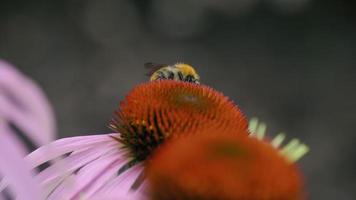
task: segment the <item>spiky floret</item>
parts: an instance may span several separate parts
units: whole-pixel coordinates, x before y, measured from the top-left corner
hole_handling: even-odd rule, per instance
[[[234,134],[215,133],[211,130],[208,132],[204,132],[169,141],[160,148],[154,155],[147,169],[147,176],[149,181],[151,198],[157,200],[168,200],[173,198],[179,200],[191,200],[195,199],[206,200],[216,199],[233,200],[274,200],[278,199],[289,200],[299,200],[304,199],[303,185],[301,176],[297,168],[278,153],[278,151],[269,144],[251,137],[240,137]]]
[[[120,133],[120,138],[116,138],[132,151],[132,156],[137,160],[143,160],[160,144],[165,140],[172,137],[178,137],[183,133],[192,133],[198,130],[208,129],[213,128],[237,130],[247,130],[248,126],[247,120],[239,109],[234,103],[221,93],[209,87],[185,82],[181,82],[169,80],[158,81],[142,84],[133,89],[120,104],[119,109],[114,113],[114,117],[110,126],[114,130]]]
[[[302,157],[310,151],[309,147],[305,144],[300,142],[299,139],[294,138],[284,146],[282,148],[281,146],[284,140],[285,140],[286,134],[282,132],[276,135],[271,141],[271,145],[280,150],[279,152],[284,156],[291,162],[295,162],[302,158]],[[267,138],[265,138],[267,127],[265,123],[264,122],[260,122],[257,118],[254,117],[249,120],[249,129],[250,135],[251,137],[255,137],[260,140],[264,140]]]

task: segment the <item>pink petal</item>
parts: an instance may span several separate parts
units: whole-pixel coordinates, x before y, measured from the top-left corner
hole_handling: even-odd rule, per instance
[[[76,179],[75,174],[71,174],[63,180],[57,188],[53,191],[51,191],[52,193],[48,196],[46,193],[47,197],[47,200],[55,199],[62,200],[69,200],[69,195],[66,193],[67,189],[72,187],[75,185]]]
[[[29,135],[30,138],[37,142],[38,146],[39,145],[45,141],[41,141],[41,143],[36,138],[40,136],[38,135],[43,135],[45,139],[48,132],[44,132],[44,130],[41,125],[38,124],[38,122],[34,121],[30,114],[26,113],[21,110],[15,105],[7,100],[5,97],[0,94],[0,116],[6,119],[11,122],[12,122],[25,133]]]
[[[54,191],[48,199],[53,199],[51,200],[60,199],[79,199],[85,192],[89,190],[93,187],[93,188],[98,187],[95,185],[102,185],[109,179],[116,174],[116,173],[127,161],[126,157],[122,154],[127,151],[117,150],[112,152],[100,158],[95,161],[90,163],[81,169],[78,173],[74,179],[77,180],[73,186],[69,187],[65,184],[61,184],[58,188],[58,190]]]
[[[2,132],[1,132],[3,140],[8,140],[10,144],[11,142],[14,147],[15,145],[17,149],[19,154],[23,157],[27,154],[27,150],[23,145],[23,144],[17,136],[11,130],[6,127],[3,127],[8,131]],[[0,179],[0,191],[4,190],[8,185],[8,182],[6,178],[2,178],[4,179]],[[6,138],[8,139],[5,139]]]
[[[4,61],[0,59],[0,96],[4,97],[6,95],[5,90],[11,93],[25,109],[21,108],[13,102],[4,102],[4,100],[0,101],[0,108],[7,109],[4,113],[0,112],[0,116],[13,120],[12,122],[16,125],[33,140],[36,144],[45,144],[54,139],[56,127],[55,126],[55,120],[53,111],[46,97],[36,83],[31,80]],[[18,113],[22,113],[22,117],[20,117]],[[17,114],[11,115],[14,111]],[[8,107],[9,103],[13,106]],[[27,124],[31,122],[32,125]]]
[[[143,170],[143,169],[142,165],[137,165],[127,170],[122,174],[120,174],[117,176],[112,177],[112,179],[108,179],[106,180],[106,184],[102,184],[105,182],[97,182],[97,184],[96,185],[91,187],[90,190],[86,190],[82,195],[83,197],[87,198],[98,193],[101,193],[100,190],[103,186],[109,183],[113,182],[118,186],[114,189],[120,190],[115,192],[115,194],[119,195],[123,194],[128,195],[131,187],[132,185]],[[117,170],[113,172],[117,172],[119,170]]]
[[[103,194],[99,194],[95,196],[88,199],[86,200],[148,200],[149,198],[145,197],[147,196],[135,195],[111,195],[113,196]]]
[[[28,153],[27,149],[26,148],[19,137],[11,130],[6,126],[7,127],[5,127],[7,131],[5,132],[1,132],[0,135],[6,135],[7,140],[10,140],[13,145],[16,146],[22,157],[25,157]],[[0,120],[1,122],[1,117]]]
[[[131,187],[143,170],[143,166],[141,165],[137,165],[128,170],[121,175],[117,177],[109,182],[88,199],[89,200],[97,200],[101,199],[110,200],[114,200],[118,199],[123,200],[149,200],[148,195],[144,192],[146,192],[147,185],[147,181],[144,181],[140,187],[136,190],[134,191],[130,190]]]
[[[84,150],[86,148],[104,143],[109,143],[116,144],[120,147],[118,142],[109,137],[118,134],[106,134],[104,135],[98,135],[80,136],[61,139],[55,141],[49,144],[43,146],[26,156],[25,160],[30,164],[31,168],[34,168],[46,162],[54,159],[67,153],[74,151]]]
[[[137,197],[137,199],[144,199],[145,196],[147,199],[148,189],[147,191],[148,186],[148,182],[146,179],[142,184],[137,190],[133,192],[132,196],[135,197]]]
[[[48,144],[41,147],[25,157],[25,159],[31,169],[32,169],[46,162],[50,161],[59,157],[65,154],[76,150],[77,151],[84,150],[94,145],[98,145],[101,143],[108,143],[116,144],[120,147],[118,143],[109,136],[113,136],[118,134],[107,134],[105,135],[98,135],[80,136],[61,139]],[[3,179],[0,183],[0,191],[4,189],[7,185],[6,179]]]
[[[0,170],[1,174],[5,175],[6,182],[9,183],[10,189],[16,195],[18,200],[33,199],[40,199],[40,190],[38,187],[38,183],[33,180],[28,166],[24,161],[22,156],[22,152],[18,150],[18,146],[13,142],[11,137],[6,137],[10,134],[0,134]],[[10,131],[6,127],[3,121],[0,121],[0,133],[4,133]]]
[[[46,182],[46,185],[45,185],[41,183],[40,185],[42,189],[43,196],[47,197],[55,190],[57,190],[57,187],[64,182],[68,182],[69,181],[73,182],[70,177],[75,175],[71,174],[64,174],[64,175],[59,177],[55,179],[49,180],[51,181]]]
[[[139,176],[143,171],[143,167],[141,163],[138,165],[134,166],[118,176],[109,182],[98,191],[98,194],[104,194],[110,196],[119,196],[128,195],[132,193],[133,193],[130,189]]]
[[[87,149],[78,153],[72,154],[65,158],[60,160],[54,164],[44,170],[37,175],[36,178],[45,188],[49,183],[61,178],[69,174],[101,156],[106,154],[109,151],[118,148],[118,144],[102,144],[104,145],[99,145],[93,148]]]

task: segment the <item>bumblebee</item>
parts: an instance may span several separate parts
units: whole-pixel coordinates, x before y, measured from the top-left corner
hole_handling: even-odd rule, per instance
[[[144,67],[149,68],[152,70],[146,75],[150,76],[150,81],[160,80],[171,79],[169,80],[183,81],[192,83],[199,84],[200,78],[194,68],[190,65],[182,63],[178,63],[171,65],[164,64],[146,63]]]

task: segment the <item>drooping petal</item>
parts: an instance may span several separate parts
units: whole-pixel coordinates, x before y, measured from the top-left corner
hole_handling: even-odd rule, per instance
[[[129,192],[130,188],[143,169],[141,165],[127,170],[119,174],[120,170],[130,161],[130,152],[117,140],[119,133],[112,133],[114,134],[97,135],[81,136],[61,139],[37,149],[26,157],[26,161],[34,168],[47,162],[56,160],[56,162],[39,173],[35,178],[44,190],[44,195],[48,200],[67,199],[87,199],[94,195],[99,194],[98,191],[106,185],[111,185],[108,183],[116,182],[120,183],[122,191],[118,194],[124,194]],[[138,196],[140,195],[132,192],[132,196]],[[126,178],[128,182],[122,182]]]
[[[72,176],[75,182],[70,188],[67,184],[62,184],[47,198],[51,200],[64,199],[78,199],[84,195],[92,188],[98,187],[95,185],[101,185],[116,174],[119,169],[127,162],[126,157],[123,156],[123,153],[120,153],[118,148],[118,150],[109,152],[109,153],[99,158],[94,162],[92,162],[82,168],[73,176]]]
[[[29,169],[33,169],[49,161],[52,161],[66,154],[71,153],[67,158],[47,168],[35,177],[36,181],[38,181],[44,190],[43,193],[47,195],[52,192],[55,187],[67,178],[70,173],[82,166],[87,162],[89,162],[103,155],[110,150],[115,149],[120,149],[120,145],[110,137],[117,134],[107,134],[105,135],[99,135],[81,136],[61,139],[41,147],[25,157],[26,164],[29,164]],[[6,176],[0,183],[0,192],[10,183]],[[81,162],[75,163],[75,161],[82,161]]]
[[[141,184],[139,188],[135,189],[131,188],[134,183],[141,174],[143,172],[144,168],[143,164],[139,164],[129,169],[122,174],[112,179],[94,194],[87,199],[90,200],[97,200],[101,199],[110,200],[118,200],[116,199],[125,200],[144,200],[149,199],[147,194],[143,191],[147,188],[147,181],[145,181]]]
[[[111,134],[104,135],[98,135],[80,136],[61,139],[57,140],[52,143],[43,146],[31,153],[25,158],[32,168],[34,168],[44,163],[54,159],[65,154],[72,152],[76,150],[82,150],[89,147],[97,145],[101,143],[115,143],[115,141],[111,138]],[[117,134],[112,134],[115,135]]]
[[[15,144],[9,136],[11,134],[9,129],[5,126],[5,122],[0,119],[0,172],[4,175],[6,179],[6,183],[9,183],[11,193],[16,196],[18,200],[35,199],[41,199],[40,194],[39,184],[32,178],[32,174],[30,174],[30,169],[23,160],[22,153]]]
[[[117,144],[105,144],[99,145],[88,149],[77,152],[73,152],[67,157],[63,159],[58,161],[49,167],[39,173],[35,178],[40,182],[42,187],[45,192],[45,196],[49,195],[59,184],[71,174],[82,167],[89,163],[94,161],[101,156],[106,154],[109,151],[111,151],[117,148]]]
[[[2,95],[0,95],[0,116],[8,121],[12,123],[22,130],[22,132],[26,134],[34,141],[36,141],[37,145],[44,144],[44,143],[50,141],[46,139],[41,141],[40,142],[39,138],[42,134],[43,135],[45,139],[47,134],[40,125],[29,114],[21,110],[15,105]]]
[[[10,121],[24,132],[34,142],[38,145],[47,143],[55,138],[55,134],[56,126],[53,111],[46,97],[36,83],[28,78],[5,61],[0,60],[0,116]]]
[[[119,196],[132,195],[132,197],[134,192],[135,194],[135,191],[131,191],[132,186],[143,171],[143,167],[145,167],[141,164],[133,167],[129,169],[119,176],[116,177],[103,186],[98,192],[98,194],[102,195],[111,196]]]
[[[143,168],[141,165],[137,165],[118,175],[118,171],[122,165],[127,163],[126,159],[124,162],[120,161],[115,164],[116,166],[111,167],[105,172],[103,174],[99,180],[98,180],[93,184],[92,184],[90,188],[88,187],[80,196],[84,198],[88,198],[93,195],[97,193],[101,194],[100,188],[109,183],[118,179],[119,179],[123,180],[116,183],[119,185],[116,189],[118,194],[124,194],[129,195],[131,186],[136,180]]]
[[[146,200],[150,199],[146,196],[134,193],[135,194],[125,195],[111,195],[99,194],[92,197],[86,200]]]
[[[17,129],[36,146],[48,143],[55,138],[55,120],[52,109],[45,95],[35,82],[30,79],[6,62],[0,59],[0,121],[1,125],[0,136],[0,172],[3,176],[0,182],[0,194],[8,185],[11,194],[21,199],[39,199],[40,192],[38,183],[32,179],[31,168],[28,164],[24,162],[23,157],[29,152],[22,140],[17,134]]]

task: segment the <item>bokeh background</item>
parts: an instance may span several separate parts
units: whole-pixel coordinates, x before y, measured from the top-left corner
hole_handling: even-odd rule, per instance
[[[279,131],[286,131],[290,137],[298,137],[311,146],[311,153],[300,161],[301,168],[305,174],[310,199],[336,200],[356,199],[356,149],[355,112],[356,103],[356,2],[351,0],[169,0],[31,0],[0,0],[0,57],[8,60],[34,79],[43,87],[54,107],[58,120],[59,137],[110,132],[106,126],[114,110],[127,92],[136,85],[147,80],[147,71],[143,66],[144,62],[173,63],[178,61],[189,63],[196,67],[202,78],[202,82],[221,91],[238,103],[248,117],[257,116],[268,123],[270,136]]]

